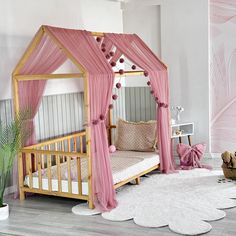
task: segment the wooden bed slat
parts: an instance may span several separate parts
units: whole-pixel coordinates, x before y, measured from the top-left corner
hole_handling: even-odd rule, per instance
[[[47,167],[48,181],[48,187],[49,191],[52,191],[52,185],[51,170],[51,155],[46,155],[47,159]]]
[[[60,156],[58,155],[57,154],[56,159],[57,170],[58,184],[58,192],[61,193],[62,192],[62,188],[61,175],[61,171],[60,160]]]
[[[81,158],[77,157],[77,173],[78,187],[78,192],[81,196],[82,194],[82,187],[81,172]]]
[[[69,156],[67,156],[67,172],[68,178],[67,176],[68,180],[68,192],[71,193],[72,193],[72,188],[71,173],[71,157]]]
[[[41,155],[39,155],[35,154],[37,162],[38,170],[38,181],[39,189],[42,190],[42,175],[41,160]]]

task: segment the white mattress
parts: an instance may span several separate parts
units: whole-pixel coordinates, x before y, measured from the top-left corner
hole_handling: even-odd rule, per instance
[[[154,166],[159,164],[159,155],[154,152],[144,152],[122,151],[117,151],[111,155],[111,161],[113,177],[113,183],[115,184],[127,179],[140,173]],[[85,180],[82,183],[82,194],[87,195],[88,193],[88,184]],[[48,190],[48,181],[47,177],[43,177],[42,182],[42,190]],[[62,192],[68,192],[68,182],[66,179],[62,180]],[[78,185],[77,181],[72,181],[72,193],[78,194]],[[56,178],[52,180],[52,191],[58,191],[58,182]],[[34,173],[33,178],[33,188],[39,188],[38,178]],[[25,178],[24,184],[29,187],[29,178],[28,174]]]

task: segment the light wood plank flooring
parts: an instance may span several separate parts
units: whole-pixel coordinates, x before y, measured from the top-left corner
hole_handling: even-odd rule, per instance
[[[117,222],[113,222],[105,220],[100,216],[77,216],[71,213],[71,207],[79,203],[77,201],[69,199],[43,196],[38,196],[28,197],[25,201],[13,200],[12,196],[8,196],[5,200],[10,204],[10,216],[8,220],[4,221],[0,221],[0,235],[45,235],[43,236],[57,235],[96,236],[108,235],[121,236],[142,236],[147,235],[154,236],[166,236],[177,235],[168,229],[168,227],[158,228],[146,228],[135,225],[133,221]],[[211,232],[205,235],[214,236],[232,236],[236,235],[236,209],[232,209],[226,210],[227,216],[222,220],[215,222],[210,222],[213,227]],[[212,164],[215,168],[219,168],[220,164],[220,160],[212,160],[210,159],[206,162]]]

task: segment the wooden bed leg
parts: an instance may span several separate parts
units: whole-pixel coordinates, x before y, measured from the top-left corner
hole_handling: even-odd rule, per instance
[[[136,185],[139,185],[141,181],[141,178],[139,177],[135,179]]]
[[[25,195],[24,191],[20,189],[19,196],[20,194],[20,199],[21,201],[25,200]]]
[[[95,207],[92,200],[90,200],[88,201],[89,209],[94,209]]]

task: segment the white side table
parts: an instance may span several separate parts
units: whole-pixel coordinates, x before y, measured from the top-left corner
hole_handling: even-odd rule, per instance
[[[182,123],[172,124],[171,127],[171,138],[177,138],[179,139],[179,143],[182,143],[182,137],[187,137],[188,139],[189,144],[191,147],[191,136],[194,135],[194,123],[192,122],[184,122]]]

